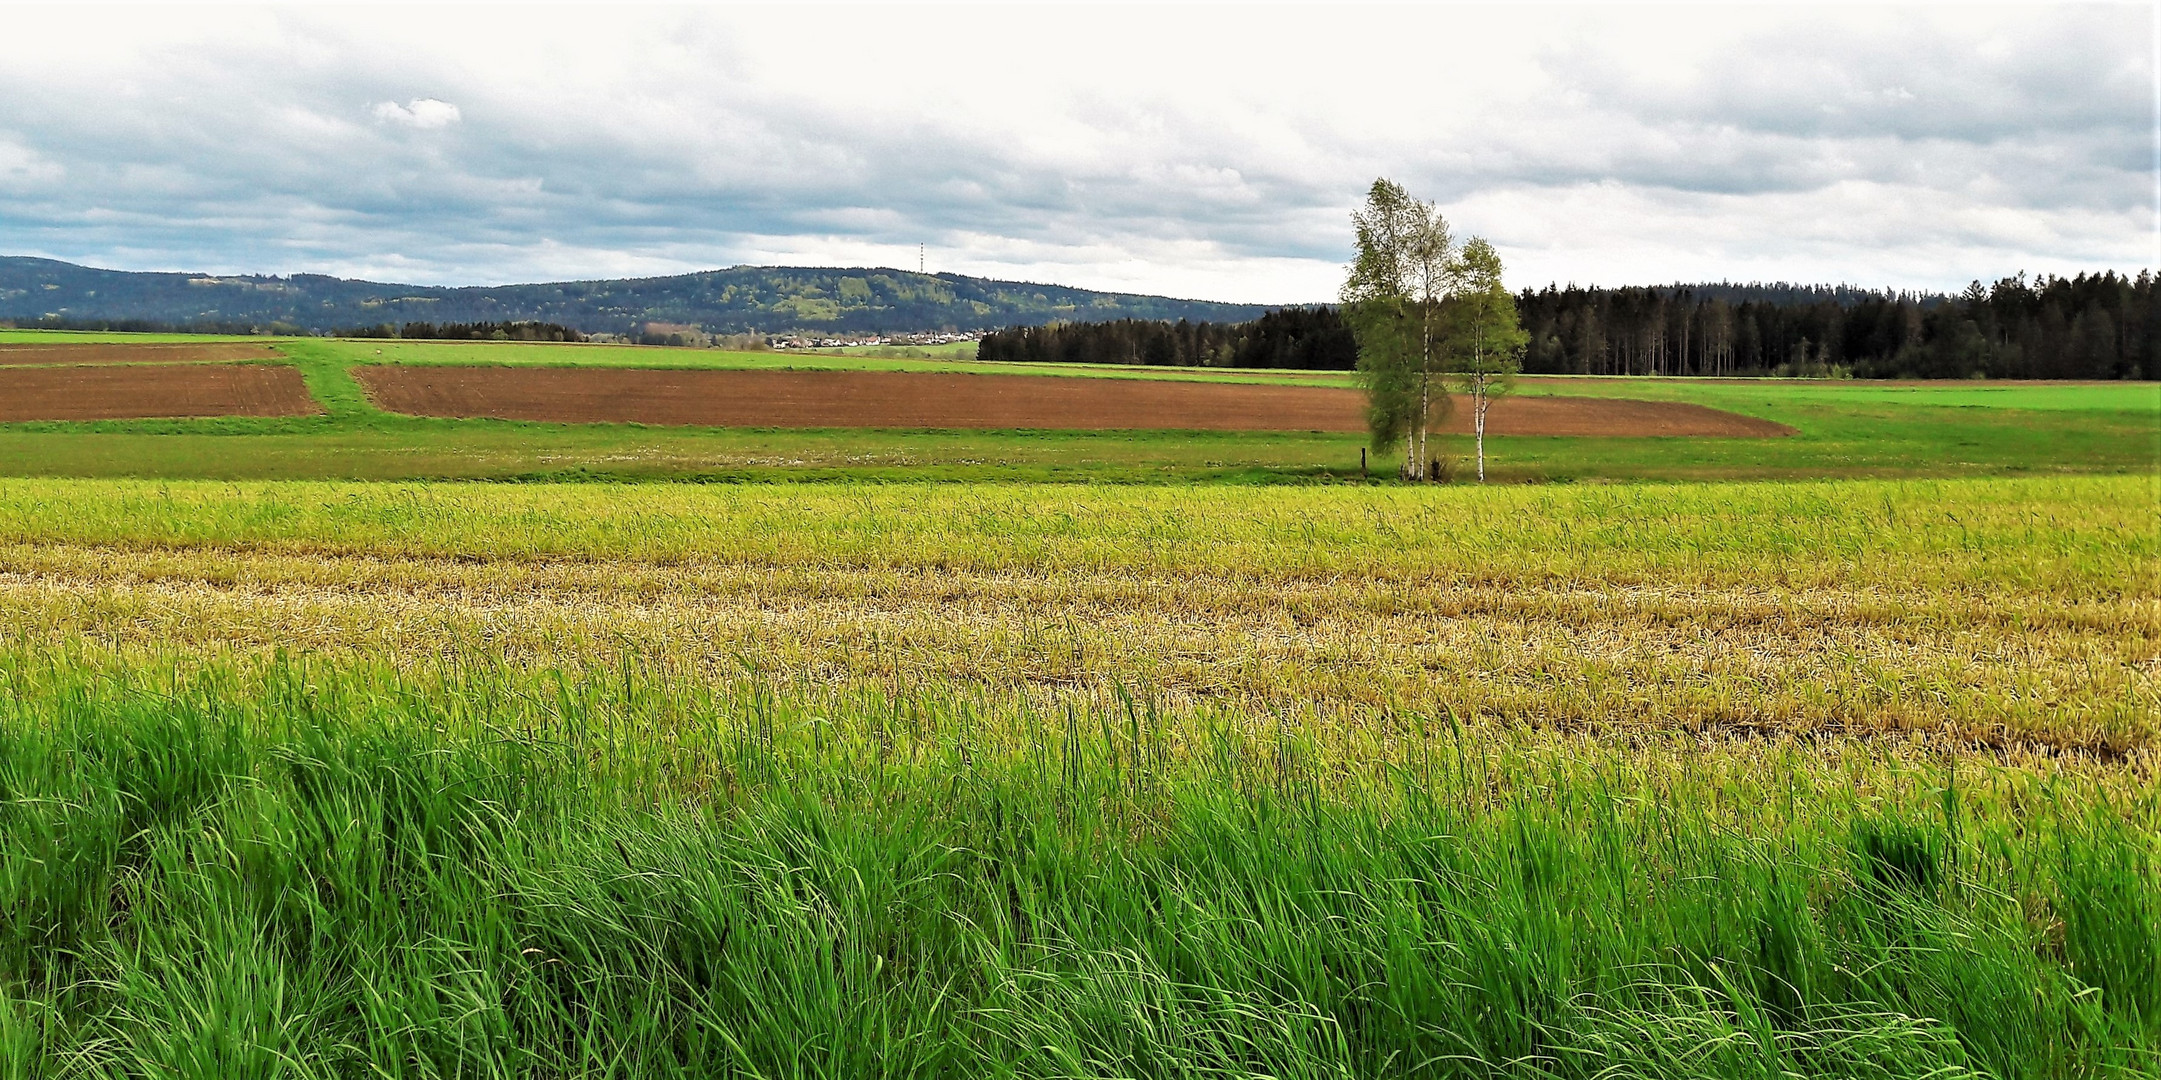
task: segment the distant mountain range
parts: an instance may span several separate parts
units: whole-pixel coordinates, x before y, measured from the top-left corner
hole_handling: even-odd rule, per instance
[[[453,288],[380,283],[318,275],[244,276],[102,270],[48,259],[0,256],[0,320],[24,324],[126,324],[324,332],[416,322],[444,323],[546,321],[589,333],[639,334],[652,325],[699,328],[709,333],[888,333],[983,330],[1053,322],[1134,319],[1236,322],[1257,318],[1268,305],[1219,303],[891,269],[743,267],[663,277]]]

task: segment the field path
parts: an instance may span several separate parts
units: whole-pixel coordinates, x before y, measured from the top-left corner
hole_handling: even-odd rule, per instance
[[[1101,430],[1112,429],[1363,432],[1364,398],[1358,391],[1328,387],[964,374],[369,365],[353,371],[379,407],[395,413],[576,423],[611,422],[728,427],[832,427]],[[1610,399],[1553,397],[1502,400],[1490,413],[1489,433],[1504,435],[1696,436],[1765,437],[1793,434],[1785,425],[1691,404]],[[1450,417],[1445,430],[1469,431],[1466,410]]]

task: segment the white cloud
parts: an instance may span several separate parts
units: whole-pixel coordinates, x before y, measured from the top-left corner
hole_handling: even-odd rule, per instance
[[[462,116],[457,105],[430,98],[416,98],[401,106],[394,102],[380,102],[373,107],[372,114],[379,121],[404,125],[421,129],[439,129],[458,122]]]
[[[33,150],[0,136],[0,191],[25,191],[57,184],[64,176],[64,171],[58,164],[47,159]]]
[[[1461,231],[1495,239],[1517,284],[1777,277],[1942,289],[2019,270],[2136,268],[2149,256],[2150,16],[2140,7],[1882,8],[1074,7],[1034,6],[625,9],[445,7],[420,37],[360,11],[271,7],[149,12],[108,27],[67,8],[11,10],[42,43],[0,65],[0,250],[133,268],[351,272],[443,284],[660,273],[746,262],[912,265],[920,242],[938,269],[1225,300],[1298,301],[1332,297],[1351,243],[1346,215],[1372,178],[1386,174],[1441,202]]]

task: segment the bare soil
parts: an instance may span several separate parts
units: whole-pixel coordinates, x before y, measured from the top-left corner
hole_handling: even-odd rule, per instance
[[[210,343],[0,343],[0,366],[104,364],[109,363],[167,363],[272,359],[281,358],[281,354],[270,345],[244,342],[214,342]]]
[[[1119,429],[1363,432],[1363,395],[1341,388],[1116,379],[957,374],[367,365],[353,371],[378,406],[390,412],[441,417],[485,417],[566,423],[605,422],[738,427],[789,427]],[[1520,398],[1499,401],[1489,414],[1488,433],[1504,435],[1667,435],[1757,437],[1791,434],[1783,425],[1694,405],[1594,398]],[[1458,409],[1447,429],[1469,431],[1468,409]]]
[[[174,363],[119,366],[27,367],[0,368],[0,421],[75,420],[236,416],[288,416],[320,413],[298,370],[290,366]]]
[[[1502,398],[1489,409],[1487,434],[1551,436],[1660,436],[1779,437],[1797,434],[1796,429],[1771,421],[1688,403],[1578,397],[1525,397]],[[1468,434],[1473,428],[1468,401],[1460,398],[1441,430]]]

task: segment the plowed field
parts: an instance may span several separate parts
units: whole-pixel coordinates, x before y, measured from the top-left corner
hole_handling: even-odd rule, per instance
[[[245,342],[213,342],[209,343],[96,343],[36,344],[0,343],[0,366],[27,365],[131,363],[166,363],[268,359],[275,359],[282,355],[269,345]]]
[[[0,369],[0,421],[81,420],[225,416],[286,416],[319,413],[297,369],[287,366],[172,363],[122,366],[30,367]]]
[[[896,373],[418,366],[381,365],[356,367],[353,372],[381,409],[415,415],[565,422],[617,422],[734,427],[1141,429],[1358,432],[1365,429],[1362,394],[1342,388],[1038,376]],[[1524,397],[1500,401],[1490,413],[1488,432],[1506,435],[1704,436],[1759,437],[1792,434],[1792,429],[1775,423],[1690,404],[1586,398]],[[1465,410],[1450,418],[1449,429],[1467,431],[1471,424]]]

